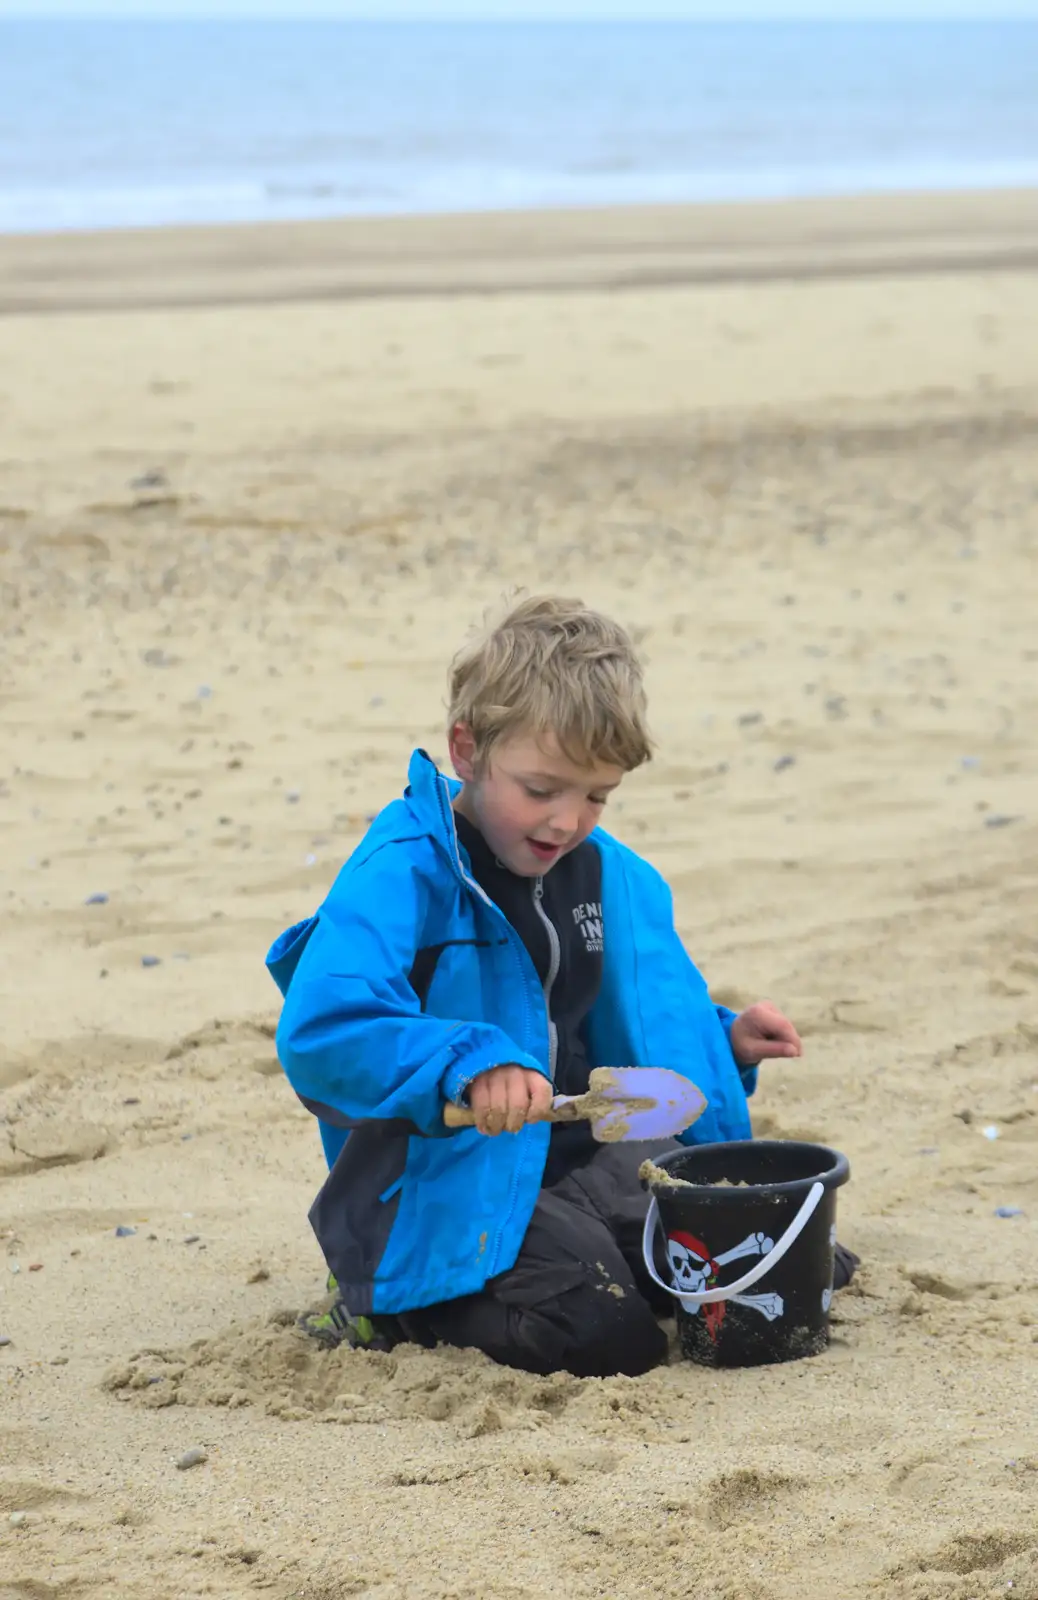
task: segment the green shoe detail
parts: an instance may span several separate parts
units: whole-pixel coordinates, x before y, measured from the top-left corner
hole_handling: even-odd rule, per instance
[[[371,1318],[363,1315],[351,1316],[340,1301],[336,1301],[327,1311],[302,1314],[298,1320],[298,1327],[323,1346],[330,1349],[346,1344],[351,1348],[385,1352],[391,1348],[391,1342],[387,1336],[378,1330]]]

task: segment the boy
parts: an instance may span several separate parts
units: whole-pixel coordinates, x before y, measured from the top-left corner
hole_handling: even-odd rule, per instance
[[[423,751],[412,757],[407,793],[384,810],[345,866],[318,914],[280,937],[267,962],[286,999],[276,1042],[292,1087],[318,1118],[330,1172],[310,1217],[342,1299],[331,1322],[355,1344],[398,1339],[476,1347],[502,1363],[540,1373],[564,1369],[581,1376],[642,1373],[664,1359],[668,1347],[639,1251],[646,1199],[636,1176],[646,1145],[595,1145],[586,1124],[550,1126],[543,1118],[555,1093],[580,1093],[594,1065],[656,1065],[685,1071],[707,1096],[707,1110],[685,1137],[698,1142],[750,1137],[747,1101],[763,1058],[800,1056],[801,1042],[791,1022],[765,1001],[738,1015],[714,1004],[674,930],[669,891],[654,869],[598,827],[603,808],[626,774],[650,758],[641,670],[625,631],[577,601],[527,597],[455,660],[450,679],[449,751],[459,784],[446,781]],[[446,1102],[470,1105],[477,1127],[449,1133],[442,1120]]]

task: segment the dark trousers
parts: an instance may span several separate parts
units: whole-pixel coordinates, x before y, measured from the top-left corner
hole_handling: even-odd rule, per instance
[[[512,1268],[489,1281],[480,1293],[399,1315],[395,1320],[404,1339],[430,1347],[440,1342],[460,1347],[477,1348],[499,1363],[541,1375],[564,1370],[581,1377],[639,1376],[665,1360],[669,1341],[656,1316],[672,1314],[673,1300],[652,1283],[642,1262],[642,1235],[648,1200],[637,1176],[639,1166],[650,1154],[655,1158],[678,1146],[668,1143],[650,1150],[643,1144],[597,1146],[591,1158],[542,1189],[518,1259]]]

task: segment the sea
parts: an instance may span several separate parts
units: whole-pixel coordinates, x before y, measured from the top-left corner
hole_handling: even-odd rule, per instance
[[[365,23],[308,21],[118,22],[0,20],[0,233],[356,215],[703,201],[897,191],[1038,185],[1038,20],[898,23]]]

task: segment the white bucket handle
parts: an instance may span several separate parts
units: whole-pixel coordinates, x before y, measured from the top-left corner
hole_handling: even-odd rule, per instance
[[[694,1294],[685,1294],[670,1284],[665,1283],[656,1270],[653,1255],[653,1241],[659,1213],[655,1194],[650,1201],[643,1231],[643,1258],[650,1276],[657,1285],[679,1300],[685,1308],[694,1311],[707,1304],[717,1304],[743,1292],[761,1280],[790,1249],[816,1210],[825,1192],[825,1185],[820,1181],[815,1181],[792,1222],[770,1252],[759,1260],[746,1274],[731,1284]]]

